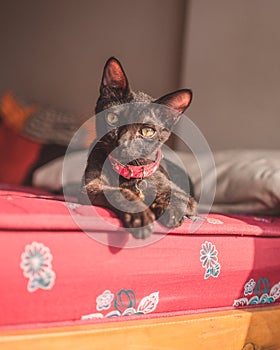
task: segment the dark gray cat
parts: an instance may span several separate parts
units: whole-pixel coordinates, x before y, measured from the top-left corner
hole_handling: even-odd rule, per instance
[[[119,217],[127,231],[137,238],[146,238],[152,233],[154,220],[158,220],[162,225],[171,228],[181,225],[185,217],[196,216],[196,203],[192,196],[189,180],[186,174],[176,166],[161,158],[161,146],[168,140],[172,128],[189,105],[192,98],[192,92],[187,89],[178,90],[155,100],[143,92],[133,92],[130,88],[126,75],[120,63],[116,58],[112,57],[105,64],[100,90],[100,94],[95,110],[96,114],[97,142],[94,142],[89,155],[80,196],[80,202],[109,208]]]

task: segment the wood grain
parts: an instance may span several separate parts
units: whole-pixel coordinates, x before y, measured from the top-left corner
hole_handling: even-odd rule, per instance
[[[107,349],[138,350],[143,349],[150,350],[189,349],[196,350],[205,349],[212,350],[216,349],[235,350],[275,350],[280,349],[280,307],[267,307],[262,309],[240,310],[235,310],[220,312],[143,320],[115,322],[62,327],[0,332],[0,350],[7,350],[54,350],[58,349],[81,350],[102,350]]]

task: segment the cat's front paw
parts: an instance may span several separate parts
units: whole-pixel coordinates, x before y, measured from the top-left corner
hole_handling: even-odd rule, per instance
[[[155,220],[155,216],[153,212],[149,209],[147,209],[142,212],[136,213],[125,213],[122,219],[124,227],[125,227],[127,231],[131,233],[135,238],[140,239],[144,239],[148,237],[152,234],[153,230],[153,224]]]
[[[190,197],[189,197],[187,201],[187,205],[185,202],[177,203],[175,204],[177,205],[170,206],[166,209],[164,213],[158,219],[161,224],[165,226],[170,228],[174,228],[180,226],[184,221],[186,217],[188,217],[195,216],[197,212],[197,203],[194,198]]]

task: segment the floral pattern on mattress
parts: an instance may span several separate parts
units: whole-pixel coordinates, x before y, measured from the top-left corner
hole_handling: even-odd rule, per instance
[[[56,275],[52,268],[52,260],[53,258],[49,248],[44,245],[43,243],[33,242],[25,246],[25,251],[22,253],[21,258],[20,266],[23,271],[23,275],[28,278],[27,289],[29,292],[33,292],[40,288],[43,289],[50,290],[54,286],[55,280]]]
[[[159,300],[159,292],[154,292],[147,296],[142,298],[137,304],[137,299],[135,294],[133,290],[122,289],[114,295],[110,290],[106,290],[100,295],[96,299],[96,311],[104,311],[109,309],[112,307],[112,311],[105,313],[94,313],[82,316],[81,319],[83,320],[87,320],[96,318],[126,316],[145,314],[152,313],[156,308],[158,304]]]
[[[197,217],[198,230],[194,232],[190,230],[191,220],[186,220],[183,225],[173,230],[156,242],[141,248],[118,248],[99,243],[83,232],[75,223],[68,210],[77,210],[95,232],[109,242],[114,235],[119,234],[129,240],[134,238],[123,231],[118,231],[119,222],[110,211],[98,207],[98,215],[109,221],[114,223],[115,231],[110,231],[93,217],[88,217],[87,211],[76,205],[69,209],[63,200],[49,196],[19,191],[0,190],[0,258],[2,262],[0,272],[0,327],[16,327],[25,325],[47,324],[69,322],[103,322],[111,319],[120,320],[124,317],[160,317],[164,315],[174,315],[252,306],[280,305],[280,218],[210,214]]]
[[[271,287],[270,286],[270,281],[266,278],[260,278],[257,282],[252,278],[244,285],[244,297],[238,299],[234,301],[233,306],[236,307],[249,306],[247,305],[269,304],[273,303],[280,298],[280,281]]]

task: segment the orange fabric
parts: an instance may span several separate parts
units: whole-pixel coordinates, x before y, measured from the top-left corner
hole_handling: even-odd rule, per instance
[[[0,183],[6,183],[14,185],[18,185],[22,183],[27,173],[36,160],[38,155],[41,148],[41,144],[37,142],[29,140],[19,135],[6,125],[2,124],[0,128]]]
[[[3,122],[0,126],[0,162],[1,166],[0,177],[0,182],[15,185],[22,184],[23,181],[27,173],[36,160],[41,147],[40,143],[30,140],[29,140],[19,135],[26,121],[31,115],[39,109],[39,106],[35,104],[24,106],[19,103],[11,92],[6,92],[2,98],[0,109],[0,114]]]
[[[229,350],[280,349],[280,307],[266,307],[258,309],[242,310],[237,310],[173,317],[144,320],[103,323],[92,325],[86,325],[39,329],[32,330],[4,331],[0,332],[0,350],[12,350],[16,349],[27,350],[39,349],[44,350],[55,349],[83,350],[96,349],[94,350],[115,349],[129,350],[136,349],[161,349],[184,350],[188,349],[197,350],[206,349],[211,350],[224,349]]]
[[[3,119],[5,124],[12,128],[13,130],[18,131],[22,130],[23,126],[28,118],[38,110],[39,106],[35,104],[24,106],[17,102],[15,98],[11,92],[6,92],[3,96],[1,106],[1,116]]]

